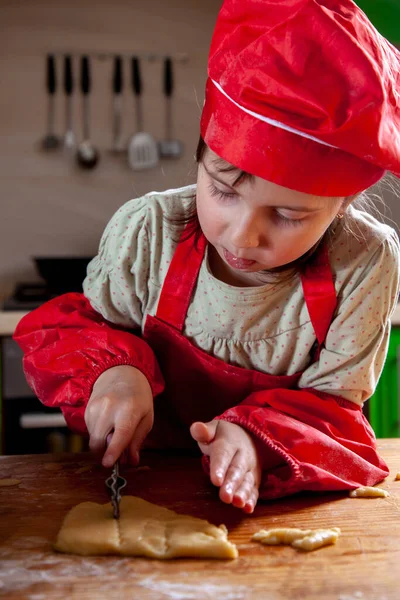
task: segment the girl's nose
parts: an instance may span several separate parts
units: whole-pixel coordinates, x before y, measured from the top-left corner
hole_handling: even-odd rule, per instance
[[[237,248],[254,248],[260,246],[260,236],[257,230],[254,225],[248,224],[242,224],[234,228],[232,234],[232,244]]]

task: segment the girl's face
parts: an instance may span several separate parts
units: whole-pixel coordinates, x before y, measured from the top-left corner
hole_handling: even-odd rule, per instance
[[[233,187],[233,183],[239,174],[238,170],[224,172],[224,162],[208,148],[199,167],[197,185],[197,210],[199,222],[205,236],[217,253],[214,258],[221,269],[237,283],[251,283],[254,278],[251,274],[280,267],[299,258],[314,246],[324,233],[344,204],[344,198],[330,198],[311,195],[286,188],[257,177],[246,179]]]

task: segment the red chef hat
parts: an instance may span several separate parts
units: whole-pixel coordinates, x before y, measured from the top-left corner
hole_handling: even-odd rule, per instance
[[[382,177],[387,169],[400,177],[400,53],[377,32],[364,13],[350,0],[225,0],[218,17],[210,49],[206,95],[201,121],[201,133],[208,146],[218,155],[238,168],[288,188],[323,196],[347,196],[368,188]]]

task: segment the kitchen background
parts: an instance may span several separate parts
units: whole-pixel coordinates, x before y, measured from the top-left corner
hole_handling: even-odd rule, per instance
[[[150,191],[182,186],[195,181],[194,151],[197,143],[209,45],[216,16],[221,4],[220,0],[59,0],[1,0],[0,5],[0,66],[2,89],[0,97],[0,241],[0,302],[16,309],[14,291],[17,284],[43,282],[31,257],[89,257],[95,254],[104,226],[117,208],[129,199]],[[2,339],[2,450],[7,453],[33,452],[65,448],[66,438],[56,418],[51,427],[34,427],[34,412],[48,413],[31,395],[24,382],[20,366],[20,355],[5,330],[0,332]],[[136,130],[136,105],[131,83],[131,56],[138,56],[141,69],[142,90],[143,129],[159,141],[165,138],[166,102],[163,92],[164,58],[171,57],[174,83],[171,97],[172,137],[182,141],[182,155],[178,158],[161,158],[153,168],[135,171],[130,168],[126,152],[113,152],[113,55],[122,55],[122,146],[126,144]],[[71,95],[73,133],[78,143],[82,140],[82,98],[80,90],[80,55],[87,54],[90,60],[91,91],[89,95],[90,139],[99,151],[99,162],[94,169],[83,169],[62,149],[43,151],[43,141],[48,129],[48,98],[46,90],[46,56],[50,53],[55,55],[56,78],[54,134],[63,137],[66,129],[66,100],[64,90],[64,54],[72,54],[72,78],[74,89]],[[394,43],[400,43],[400,3],[396,0],[360,0],[360,4],[382,32]],[[400,229],[400,206],[390,178],[377,187],[388,207],[387,217]],[[68,443],[79,450],[83,442],[70,435]]]
[[[2,249],[0,256],[0,295],[10,294],[15,281],[37,280],[30,255],[89,255],[95,253],[102,229],[116,208],[129,199],[151,190],[161,190],[194,182],[195,173],[193,156],[197,141],[208,50],[214,21],[220,4],[218,0],[115,0],[111,2],[104,0],[30,0],[0,2],[0,51],[2,90],[0,101],[0,177],[2,218],[0,225]],[[48,52],[73,52],[75,91],[72,97],[74,134],[81,140],[81,111],[78,54],[83,53],[113,53],[144,56],[187,55],[187,62],[174,62],[175,87],[172,102],[174,133],[184,144],[184,155],[178,160],[162,160],[156,168],[134,173],[127,164],[126,155],[112,155],[112,60],[92,59],[92,92],[90,96],[91,139],[101,153],[99,164],[94,170],[84,171],[65,159],[62,152],[42,152],[40,144],[46,130],[47,102],[45,91],[45,57]],[[158,140],[164,136],[165,106],[162,90],[162,59],[151,61],[141,60],[143,87],[142,95],[144,128]],[[126,141],[135,132],[135,106],[130,81],[129,59],[124,65],[123,114],[123,135]],[[62,87],[62,58],[57,56],[58,87],[55,99],[56,134],[63,135],[65,131],[65,106]]]

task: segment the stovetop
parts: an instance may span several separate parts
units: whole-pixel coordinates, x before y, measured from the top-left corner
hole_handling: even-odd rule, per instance
[[[51,290],[43,283],[21,283],[16,285],[15,289],[12,295],[5,299],[3,306],[3,311],[28,311],[38,307],[47,301],[64,293],[71,292],[82,292],[82,286],[78,289]]]

